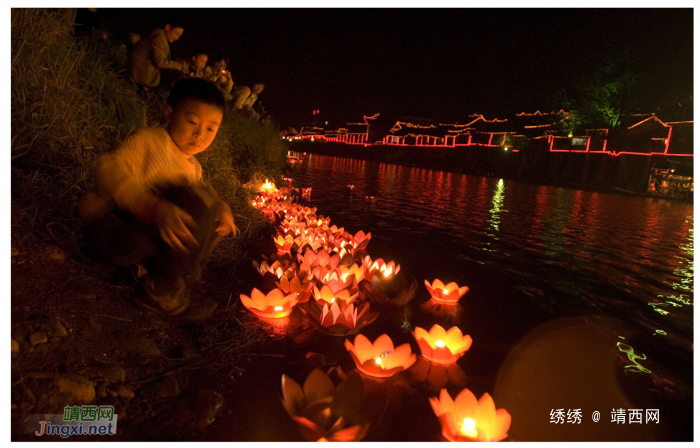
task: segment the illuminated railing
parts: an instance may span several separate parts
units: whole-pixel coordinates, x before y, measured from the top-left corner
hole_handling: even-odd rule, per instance
[[[487,120],[481,115],[474,115],[475,119],[464,125],[455,124],[445,125],[456,129],[446,131],[447,135],[441,136],[420,134],[420,129],[436,129],[436,125],[422,126],[397,121],[392,130],[392,134],[385,135],[379,143],[385,146],[426,147],[478,147],[501,148],[506,151],[519,152],[516,148],[523,139],[533,141],[546,138],[549,153],[571,153],[604,154],[616,157],[622,155],[653,156],[658,155],[680,157],[691,157],[695,154],[669,153],[673,128],[673,124],[685,124],[693,122],[663,122],[652,113],[651,116],[626,128],[631,129],[648,122],[658,123],[669,131],[665,137],[648,138],[652,141],[662,142],[664,146],[663,151],[608,151],[608,129],[595,129],[586,131],[599,131],[599,135],[567,136],[544,135],[537,137],[527,137],[511,131],[498,131],[490,132],[474,130],[473,126],[478,122],[489,123],[504,123],[509,120]],[[285,137],[291,141],[302,140],[334,142],[355,145],[369,146],[369,130],[364,133],[350,133],[345,129],[339,129],[339,133],[334,135],[324,135],[320,134],[291,136]],[[515,114],[519,117],[532,116],[561,115],[563,111],[548,113],[537,112],[533,114]],[[405,129],[416,129],[418,133],[409,133],[405,135],[393,135],[393,132]],[[525,126],[526,129],[545,127],[553,127],[555,123],[533,126]],[[368,120],[375,120],[378,115],[370,117],[363,116],[364,122],[369,125]],[[605,131],[604,137],[601,131]]]

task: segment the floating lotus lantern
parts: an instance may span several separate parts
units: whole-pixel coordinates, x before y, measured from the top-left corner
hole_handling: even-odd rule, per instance
[[[400,271],[400,265],[395,265],[394,261],[390,261],[389,263],[385,263],[381,258],[372,261],[368,254],[363,260],[363,265],[366,272],[365,276],[368,278],[374,275],[381,280],[389,280]]]
[[[338,228],[336,225],[331,226],[333,227],[328,228],[327,232],[331,234],[329,235],[338,236],[344,234],[344,232],[345,232],[343,227]]]
[[[353,236],[351,236],[353,244],[353,246],[356,250],[360,250],[365,248],[371,239],[371,231],[366,234],[361,230]]]
[[[365,271],[364,268],[356,264],[353,264],[347,267],[345,266],[339,266],[338,269],[341,274],[340,278],[344,281],[351,277],[354,277],[354,281],[356,284],[362,281],[364,278]]]
[[[314,238],[301,234],[296,238],[294,239],[294,243],[299,251],[301,252],[304,247],[307,247],[307,250],[314,252],[321,250],[324,246],[324,242],[322,239]]]
[[[287,295],[279,289],[274,289],[266,295],[254,287],[250,297],[243,294],[239,296],[244,306],[259,317],[268,318],[278,318],[285,317],[290,315],[294,306],[299,302],[299,294],[293,293]]]
[[[344,336],[348,334],[354,333],[373,322],[378,316],[379,312],[370,312],[369,303],[365,303],[357,307],[353,304],[341,305],[337,302],[333,302],[330,306],[326,304],[323,308],[315,307],[310,307],[309,313],[321,326],[326,333],[337,336]]]
[[[282,276],[277,284],[277,285],[286,295],[294,294],[298,294],[298,303],[304,303],[308,302],[314,285],[309,281],[303,282],[306,277],[302,272],[302,274],[294,276],[289,279],[285,276]]]
[[[362,382],[357,375],[351,375],[336,387],[331,379],[319,369],[315,368],[309,375],[304,382],[303,388],[297,383],[286,375],[282,376],[283,403],[286,410],[293,419],[304,438],[311,441],[357,441],[362,439],[366,434],[369,428],[369,423],[360,422],[356,416],[359,412],[365,394]],[[345,403],[343,407],[334,403]]]
[[[271,265],[266,261],[264,261],[259,264],[253,260],[253,264],[261,275],[265,276],[264,275],[269,272],[279,279],[279,278],[283,276],[286,270],[280,261],[274,261]]]
[[[415,328],[414,336],[421,350],[421,354],[430,361],[440,364],[450,364],[455,362],[471,347],[472,341],[470,335],[463,335],[460,329],[455,326],[446,331],[441,325],[434,324],[429,332],[419,327]]]
[[[278,190],[274,183],[270,182],[267,178],[260,188],[260,191],[264,193],[273,193],[278,192]]]
[[[344,268],[345,272],[342,271],[344,267],[340,267],[325,274],[320,280],[333,291],[339,291],[351,288],[355,283],[355,276],[347,274],[347,268]]]
[[[358,296],[359,292],[353,294],[352,292],[346,289],[337,290],[335,291],[327,285],[323,285],[320,290],[314,285],[313,291],[315,300],[317,301],[319,305],[331,305],[338,302],[343,302],[337,304],[340,306],[348,305],[353,302]]]
[[[284,237],[278,233],[274,239],[274,242],[276,246],[279,253],[289,253],[294,242],[294,239],[288,235]]]
[[[303,258],[300,254],[298,257],[300,263],[304,262],[311,267],[318,266],[322,266],[326,267],[330,270],[335,269],[340,261],[340,257],[336,254],[331,255],[324,249],[315,252],[308,250],[305,252]]]
[[[457,396],[454,401],[446,390],[442,388],[439,398],[430,398],[430,403],[442,426],[442,435],[448,440],[453,442],[476,441],[499,441],[508,436],[507,432],[511,423],[511,415],[504,409],[496,410],[494,402],[490,395],[486,393],[477,401],[473,393],[468,389],[463,389]]]
[[[348,340],[345,341],[345,347],[350,353],[358,369],[368,375],[376,377],[390,377],[397,373],[410,367],[416,360],[416,356],[412,353],[410,345],[407,343],[394,348],[393,340],[387,335],[383,333],[373,344],[364,336],[360,334],[355,339],[354,345]]]
[[[459,287],[454,281],[446,285],[438,279],[434,279],[432,285],[425,279],[425,285],[431,295],[432,298],[439,302],[448,303],[456,303],[465,294],[469,291],[468,286]]]

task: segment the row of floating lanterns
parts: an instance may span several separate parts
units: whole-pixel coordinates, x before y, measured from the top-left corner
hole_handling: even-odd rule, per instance
[[[298,304],[305,304],[303,309],[322,330],[330,335],[348,337],[373,322],[379,316],[377,311],[370,311],[370,303],[360,289],[361,281],[374,285],[389,282],[400,270],[400,265],[378,258],[374,260],[364,252],[371,238],[371,233],[358,232],[354,235],[330,223],[330,218],[315,214],[317,209],[294,203],[271,182],[266,180],[252,204],[271,219],[281,223],[274,238],[277,253],[254,264],[267,283],[276,285],[267,294],[255,288],[250,295],[240,294],[242,304],[254,314],[268,321],[287,318]],[[285,409],[297,424],[303,436],[309,440],[330,441],[349,441],[362,439],[367,433],[369,424],[349,425],[348,420],[333,414],[333,401],[340,399],[337,394],[357,392],[357,378],[352,376],[346,377],[336,388],[328,376],[316,368],[301,386],[285,375],[281,378]],[[442,426],[442,434],[448,441],[498,441],[506,438],[512,417],[505,409],[496,409],[490,394],[484,394],[478,401],[472,392],[465,388],[453,399],[445,389],[441,390],[438,397],[430,398],[430,403]],[[411,367],[417,359],[408,343],[395,347],[389,335],[383,334],[373,342],[360,333],[352,341],[345,339],[345,346],[360,373],[377,378],[388,378]],[[472,339],[456,326],[446,329],[436,323],[429,331],[417,326],[412,333],[424,358],[436,365],[453,365],[472,345]],[[436,279],[432,283],[424,281],[433,302],[447,305],[456,304],[470,288]],[[291,185],[293,179],[284,178]]]

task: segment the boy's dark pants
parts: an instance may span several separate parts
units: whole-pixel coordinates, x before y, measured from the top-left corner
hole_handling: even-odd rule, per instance
[[[207,185],[201,186],[183,186],[167,187],[157,194],[188,212],[199,227],[190,231],[200,245],[196,247],[188,247],[190,254],[175,251],[162,240],[157,229],[141,222],[132,215],[117,209],[88,225],[85,229],[85,238],[95,256],[102,261],[121,266],[132,266],[140,262],[147,270],[158,295],[178,292],[184,286],[183,279],[188,276],[194,279],[198,279],[212,252],[222,238],[214,231],[218,224],[215,220],[220,200],[214,189]]]

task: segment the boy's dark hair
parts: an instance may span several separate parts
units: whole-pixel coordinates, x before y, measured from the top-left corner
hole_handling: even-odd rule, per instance
[[[211,105],[216,106],[221,109],[222,113],[225,113],[226,103],[223,95],[219,89],[212,83],[200,78],[186,78],[177,82],[172,89],[167,100],[167,104],[174,110],[184,100],[190,98],[194,98]]]

